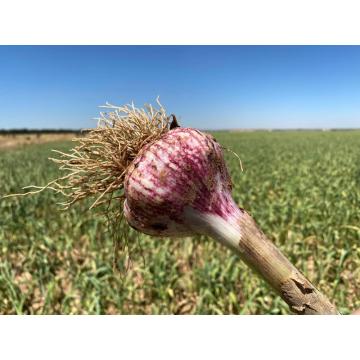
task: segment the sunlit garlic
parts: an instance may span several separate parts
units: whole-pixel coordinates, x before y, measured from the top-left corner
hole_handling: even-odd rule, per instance
[[[222,149],[212,136],[190,128],[177,128],[168,132],[160,139],[144,148],[138,155],[129,169],[125,178],[125,194],[124,213],[127,220],[131,226],[140,231],[151,235],[166,236],[182,236],[206,232],[194,217],[195,214],[213,215],[227,220],[239,211],[231,196],[231,181],[225,163]]]

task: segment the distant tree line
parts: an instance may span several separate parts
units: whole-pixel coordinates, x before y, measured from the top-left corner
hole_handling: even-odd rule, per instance
[[[67,133],[80,134],[81,130],[80,129],[76,130],[72,129],[30,129],[24,128],[22,129],[0,129],[0,135],[19,135],[23,134],[27,135],[34,134],[62,134]]]

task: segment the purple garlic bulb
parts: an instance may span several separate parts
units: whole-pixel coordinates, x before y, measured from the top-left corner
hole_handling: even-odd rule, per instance
[[[159,140],[144,147],[134,160],[126,175],[125,182],[125,193],[124,214],[129,224],[138,231],[151,235],[164,236],[187,236],[197,234],[204,234],[213,235],[211,229],[216,225],[217,233],[219,225],[236,225],[236,220],[241,212],[232,198],[231,193],[232,185],[225,163],[222,149],[212,136],[190,128],[177,128],[168,132]]]
[[[246,211],[238,208],[231,195],[231,181],[224,160],[222,148],[213,137],[191,128],[176,128],[166,133],[158,140],[145,146],[134,160],[125,177],[125,191],[124,214],[129,224],[137,230],[150,235],[179,237],[201,234],[210,236],[237,253],[244,261],[261,275],[289,305],[292,311],[299,314],[338,314],[336,309],[286,258],[273,243],[269,241]]]

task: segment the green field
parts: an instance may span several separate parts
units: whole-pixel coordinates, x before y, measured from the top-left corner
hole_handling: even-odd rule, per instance
[[[287,306],[269,287],[228,250],[206,237],[178,239],[151,238],[131,231],[127,240],[131,255],[130,262],[127,250],[118,256],[116,270],[114,266],[114,246],[105,221],[99,211],[88,211],[89,202],[76,205],[68,212],[61,211],[56,203],[64,200],[49,190],[35,196],[0,200],[0,314],[252,314],[288,314]],[[225,153],[234,185],[233,196],[238,204],[250,212],[270,239],[275,242],[298,268],[345,314],[360,307],[360,131],[335,131],[329,132],[312,131],[282,132],[214,133],[217,141],[238,153],[243,162],[244,172],[240,171],[238,160],[230,153]],[[59,175],[56,166],[47,160],[52,148],[65,150],[70,147],[70,142],[29,146],[0,152],[0,195],[17,192],[25,185],[43,185]]]

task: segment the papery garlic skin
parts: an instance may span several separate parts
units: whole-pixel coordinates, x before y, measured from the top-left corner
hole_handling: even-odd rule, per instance
[[[168,132],[159,140],[144,147],[132,164],[127,173],[125,180],[125,194],[124,213],[127,220],[132,227],[146,234],[161,236],[185,236],[206,232],[195,218],[193,222],[191,214],[201,214],[220,218],[226,221],[236,220],[239,214],[239,210],[231,196],[231,180],[225,164],[222,148],[212,136],[190,128],[177,128]]]

